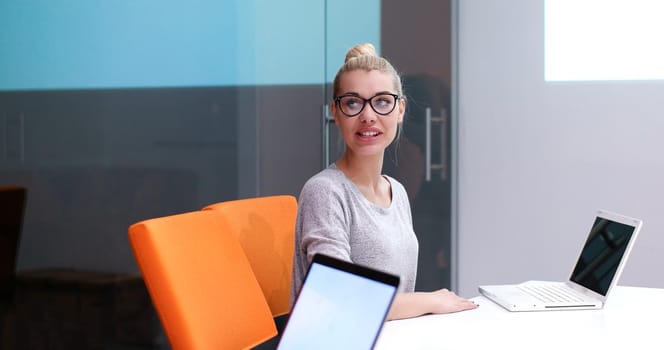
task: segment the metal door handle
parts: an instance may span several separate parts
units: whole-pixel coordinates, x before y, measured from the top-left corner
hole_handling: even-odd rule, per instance
[[[432,116],[431,110],[428,106],[425,110],[425,158],[425,179],[427,182],[431,181],[431,174],[432,170],[440,170],[441,180],[446,180],[447,176],[447,164],[446,145],[447,141],[446,137],[447,119],[446,110],[442,107],[440,116]],[[431,156],[432,123],[440,123],[440,159],[439,163],[432,163]]]
[[[325,169],[330,164],[329,143],[329,130],[330,124],[334,123],[334,118],[330,116],[329,109],[330,106],[327,103],[322,106],[322,159],[322,168]]]

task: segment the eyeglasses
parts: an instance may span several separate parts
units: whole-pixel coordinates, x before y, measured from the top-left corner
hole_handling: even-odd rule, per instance
[[[396,108],[396,103],[400,96],[396,94],[386,93],[380,93],[368,99],[365,99],[353,94],[348,94],[335,97],[334,101],[337,106],[342,112],[344,114],[349,117],[353,117],[359,115],[363,110],[368,101],[374,112],[383,116],[390,114]]]

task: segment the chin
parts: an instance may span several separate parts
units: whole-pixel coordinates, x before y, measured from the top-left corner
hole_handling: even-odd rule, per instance
[[[354,147],[352,152],[359,156],[370,156],[383,155],[386,148],[386,146],[382,145],[374,145],[370,146],[366,146]]]

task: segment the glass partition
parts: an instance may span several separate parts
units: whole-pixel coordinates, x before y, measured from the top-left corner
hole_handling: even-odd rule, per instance
[[[331,99],[330,85],[347,49],[359,42],[371,42],[403,72],[409,104],[402,144],[388,156],[385,171],[401,180],[410,192],[421,255],[418,288],[449,287],[449,177],[434,168],[430,181],[425,178],[425,108],[431,108],[434,120],[444,109],[449,116],[448,3],[403,5],[396,1],[255,0],[222,2],[203,0],[184,6],[174,1],[115,1],[112,5],[73,1],[64,6],[41,0],[28,2],[11,1],[0,3],[0,41],[4,49],[0,59],[0,185],[21,185],[28,189],[16,265],[18,273],[38,269],[65,269],[131,275],[139,273],[127,239],[127,226],[145,219],[196,210],[214,202],[260,195],[283,194],[297,195],[306,180],[327,165],[322,149],[329,144],[332,162],[342,149],[335,127],[324,120],[325,107]],[[447,130],[432,121],[431,164],[447,159]],[[15,342],[20,345],[35,333],[17,332]],[[61,322],[54,321],[52,334],[59,334]],[[307,102],[293,108],[294,99]],[[111,336],[100,341],[121,342]],[[126,345],[142,346],[125,339]]]
[[[398,0],[384,0],[364,12],[369,23],[374,15],[378,15],[379,40],[375,40],[370,36],[348,36],[345,30],[353,23],[346,18],[347,9],[338,13],[328,2],[326,43],[328,47],[327,61],[328,83],[332,81],[347,49],[360,42],[367,41],[374,43],[380,54],[388,59],[401,74],[407,101],[407,107],[402,136],[387,152],[384,164],[384,172],[396,178],[406,187],[411,203],[415,230],[420,244],[417,282],[416,290],[433,290],[441,288],[452,288],[453,252],[451,225],[451,131],[452,47],[452,14],[450,1],[410,3],[406,6]],[[323,137],[325,143],[322,150],[324,166],[336,160],[344,150],[336,127],[331,120],[325,118]],[[332,97],[328,84],[327,99]],[[369,26],[366,32],[371,33],[374,27]]]

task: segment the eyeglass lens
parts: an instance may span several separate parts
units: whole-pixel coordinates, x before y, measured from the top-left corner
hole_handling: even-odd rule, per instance
[[[390,94],[379,94],[368,99],[364,99],[358,96],[348,95],[340,96],[338,99],[339,106],[344,114],[348,116],[355,116],[362,112],[367,102],[369,102],[373,110],[380,115],[386,115],[392,112],[396,105],[397,96]]]

